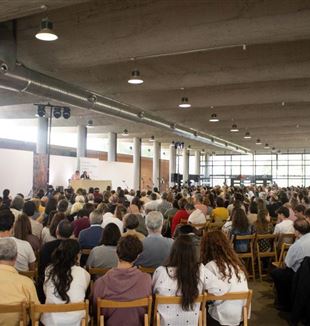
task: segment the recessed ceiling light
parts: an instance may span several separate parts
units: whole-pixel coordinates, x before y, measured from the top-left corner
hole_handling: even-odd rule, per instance
[[[246,132],[244,136],[245,139],[251,139],[252,138],[249,132]]]
[[[144,82],[141,76],[140,77],[140,73],[138,69],[136,69],[132,71],[130,79],[128,81],[129,84],[135,85],[139,85],[143,83]]]
[[[58,39],[58,36],[54,33],[53,28],[53,24],[48,18],[44,18],[41,22],[41,28],[39,32],[35,35],[36,38],[43,41],[54,41]]]
[[[152,135],[149,140],[149,141],[154,142],[155,141],[155,137]]]
[[[126,136],[124,137],[128,136],[128,130],[126,129],[124,129],[122,133],[122,136]]]
[[[264,147],[264,149],[269,149],[270,147],[267,142]]]
[[[260,139],[257,139],[256,141],[256,145],[261,145],[262,143]]]
[[[219,122],[219,117],[218,119],[217,114],[213,113],[212,115],[211,113],[211,116],[209,120],[211,122]]]
[[[239,132],[239,130],[236,124],[233,124],[230,130],[232,132]]]
[[[191,106],[191,104],[189,102],[188,97],[182,97],[181,102],[178,106],[181,108],[190,108]]]

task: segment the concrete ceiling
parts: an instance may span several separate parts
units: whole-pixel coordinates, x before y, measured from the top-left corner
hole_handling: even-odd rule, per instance
[[[17,18],[17,59],[29,68],[100,93],[150,112],[154,115],[198,130],[207,132],[255,151],[267,151],[255,144],[256,137],[280,150],[310,150],[310,0],[275,0],[271,1],[251,0],[230,0],[198,1],[180,0],[158,1],[154,0],[118,1],[107,0],[97,1],[26,1],[9,1],[1,7],[0,21]],[[70,127],[93,119],[96,126],[91,132],[121,131],[126,127],[131,134],[147,138],[154,135],[164,143],[176,139],[174,135],[146,126],[87,112],[81,109],[72,108],[73,119],[67,120],[58,120],[55,125]],[[47,100],[0,89],[0,118],[33,118],[34,110],[32,103]],[[42,18],[46,15],[40,7],[43,3],[49,7],[48,16],[53,22],[60,40],[50,43],[38,41],[34,37]],[[139,68],[145,83],[138,86],[128,85],[127,80],[134,67]],[[192,109],[180,110],[177,106],[183,94],[188,97],[192,105]],[[221,121],[217,123],[209,123],[209,116],[216,112]],[[232,134],[229,130],[233,122],[241,129],[238,134]],[[245,131],[251,132],[252,139],[248,140],[243,138]],[[198,148],[199,142],[188,142]],[[215,150],[204,145],[199,145],[208,150]]]

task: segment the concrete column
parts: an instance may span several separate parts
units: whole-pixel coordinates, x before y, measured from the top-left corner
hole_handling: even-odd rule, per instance
[[[174,186],[175,183],[171,181],[171,175],[175,173],[176,173],[176,149],[174,144],[172,144],[171,146],[170,144],[170,149],[169,166],[169,185],[170,187]]]
[[[47,154],[48,150],[48,143],[47,145],[48,139],[48,118],[44,117],[38,117],[37,134],[37,135],[36,154]]]
[[[108,161],[113,161],[114,163],[117,159],[117,134],[112,132],[109,132],[108,135],[108,141],[109,139],[108,148]]]
[[[160,144],[158,141],[154,141],[153,146],[153,181],[154,187],[158,187],[159,190],[160,184]]]
[[[196,175],[200,175],[200,151],[195,151],[195,167],[194,174]]]
[[[77,145],[77,157],[86,157],[87,143],[87,130],[86,126],[80,125],[77,128],[77,136],[78,140]]]
[[[205,156],[205,177],[208,178],[210,177],[210,172],[208,166],[209,156],[210,155],[206,153]]]
[[[184,147],[183,152],[183,184],[187,183],[189,178],[189,152],[186,147],[185,149]]]
[[[140,187],[141,181],[141,139],[137,137],[133,138],[133,182],[134,190],[138,190],[142,188]]]

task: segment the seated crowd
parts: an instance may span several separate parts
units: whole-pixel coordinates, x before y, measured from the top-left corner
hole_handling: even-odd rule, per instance
[[[284,266],[272,270],[270,274],[275,284],[278,308],[292,311],[292,322],[297,325],[300,319],[309,320],[310,285],[305,276],[310,267],[310,216],[309,188],[248,187],[236,188],[226,187],[196,187],[179,189],[174,187],[161,195],[155,187],[153,191],[129,191],[119,188],[115,191],[108,188],[103,193],[98,189],[79,189],[75,192],[70,188],[62,192],[49,189],[47,195],[41,190],[32,198],[26,199],[21,193],[11,199],[9,189],[4,190],[0,208],[0,280],[2,292],[0,304],[14,304],[19,302],[49,304],[62,304],[80,302],[89,299],[91,316],[96,320],[97,300],[129,301],[156,295],[181,297],[181,304],[160,304],[157,309],[162,325],[198,325],[200,306],[196,299],[206,291],[217,296],[227,293],[248,291],[248,271],[239,256],[248,252],[252,242],[247,236],[272,234],[278,253],[287,245],[288,249]],[[239,325],[243,318],[243,300],[229,301],[215,301],[208,305],[207,314],[208,325]],[[102,309],[106,325],[143,325],[146,308],[141,307],[122,310],[107,308]],[[79,325],[84,316],[83,312],[42,313],[40,320],[43,325]],[[273,252],[273,242],[269,238],[257,240],[257,250],[261,252]],[[0,314],[0,325],[15,325],[19,322],[17,314]],[[89,275],[92,268],[105,269],[104,275]],[[263,267],[270,271],[269,258],[263,260]],[[22,275],[32,271],[34,280]],[[255,271],[253,267],[252,275],[255,279]]]

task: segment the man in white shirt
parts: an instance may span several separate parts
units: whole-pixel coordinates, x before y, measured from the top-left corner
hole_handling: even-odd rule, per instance
[[[150,201],[145,204],[144,203],[144,208],[146,212],[147,213],[151,211],[155,211],[157,210],[160,203],[160,200],[158,200],[157,195],[157,194],[153,192],[150,197],[151,199],[151,201]]]
[[[305,257],[310,256],[310,226],[306,219],[298,219],[294,222],[294,226],[295,234],[297,239],[294,244],[292,244],[288,251],[287,255],[285,259],[286,268],[278,268],[272,271],[271,275],[274,281],[275,287],[277,291],[277,295],[278,299],[277,301],[279,310],[283,310],[290,311],[292,307],[292,302],[291,298],[292,288],[293,279],[295,274],[298,270],[302,262]]]
[[[36,257],[35,256],[32,248],[30,244],[26,241],[18,239],[12,236],[12,231],[15,217],[13,213],[8,209],[2,209],[0,212],[0,238],[10,237],[16,242],[17,248],[17,257],[15,267],[17,270],[22,271],[34,270]]]
[[[289,209],[283,206],[277,210],[278,220],[281,223],[276,224],[274,231],[274,234],[293,233],[294,233],[295,229],[294,231],[293,221],[289,219],[290,214]]]

